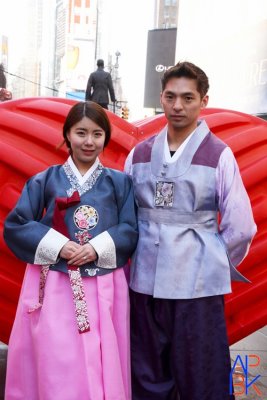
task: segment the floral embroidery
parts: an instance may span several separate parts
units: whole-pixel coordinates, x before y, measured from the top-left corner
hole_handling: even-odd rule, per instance
[[[46,266],[42,266],[40,275],[39,290],[39,303],[42,304],[43,304],[44,294],[45,285],[47,277],[49,270],[49,265],[44,265]]]
[[[80,245],[85,245],[83,244],[89,243],[89,242],[92,237],[92,235],[87,232],[89,231],[77,231],[79,232],[75,233],[75,236]]]
[[[82,205],[75,210],[74,215],[74,222],[77,227],[84,230],[88,230],[92,229],[97,225],[99,218],[97,211],[91,206],[87,205]]]
[[[174,194],[174,184],[173,182],[169,182],[157,181],[156,184],[155,196],[154,201],[155,206],[160,206],[171,207],[173,206]]]
[[[79,333],[83,333],[90,330],[90,326],[89,321],[87,307],[83,285],[81,274],[79,269],[74,270],[70,269],[68,271],[72,290],[75,309],[76,319]]]
[[[42,307],[44,296],[45,285],[47,277],[49,270],[49,265],[43,265],[41,269],[40,275],[39,286],[39,302],[28,310],[28,313],[31,313],[41,307]]]
[[[103,166],[100,162],[99,164],[95,170],[88,178],[81,187],[79,183],[77,178],[73,172],[68,162],[66,161],[63,166],[63,168],[69,181],[70,181],[71,187],[71,188],[67,190],[67,197],[71,197],[74,192],[78,191],[80,196],[90,190],[95,184],[97,180],[101,174],[103,170]]]

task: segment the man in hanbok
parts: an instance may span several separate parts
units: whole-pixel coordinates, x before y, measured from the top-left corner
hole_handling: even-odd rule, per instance
[[[181,62],[166,71],[162,79],[161,103],[167,119],[167,126],[158,134],[137,145],[126,161],[125,169],[132,177],[136,202],[138,207],[139,241],[132,261],[130,282],[131,292],[131,328],[133,400],[226,400],[234,399],[229,386],[229,376],[231,367],[224,312],[224,295],[231,292],[231,280],[248,281],[236,269],[247,253],[256,229],[249,199],[241,178],[238,166],[231,149],[211,132],[204,119],[199,120],[200,111],[207,106],[209,83],[206,74],[197,66],[189,62]]]

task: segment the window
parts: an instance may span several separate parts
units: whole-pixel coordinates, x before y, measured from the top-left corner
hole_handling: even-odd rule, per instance
[[[164,5],[167,6],[173,6],[177,4],[177,0],[164,0]]]

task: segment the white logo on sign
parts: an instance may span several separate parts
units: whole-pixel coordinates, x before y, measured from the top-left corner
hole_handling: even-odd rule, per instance
[[[166,66],[159,64],[155,67],[156,72],[164,72],[173,66]]]

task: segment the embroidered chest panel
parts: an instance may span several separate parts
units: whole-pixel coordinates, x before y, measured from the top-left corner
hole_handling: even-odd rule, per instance
[[[63,166],[63,168],[71,186],[67,191],[67,197],[71,197],[74,192],[77,190],[80,196],[87,192],[88,191],[94,186],[102,172],[103,172],[103,168],[102,164],[99,164],[97,168],[95,170],[81,186],[77,178],[71,168],[67,161]]]

